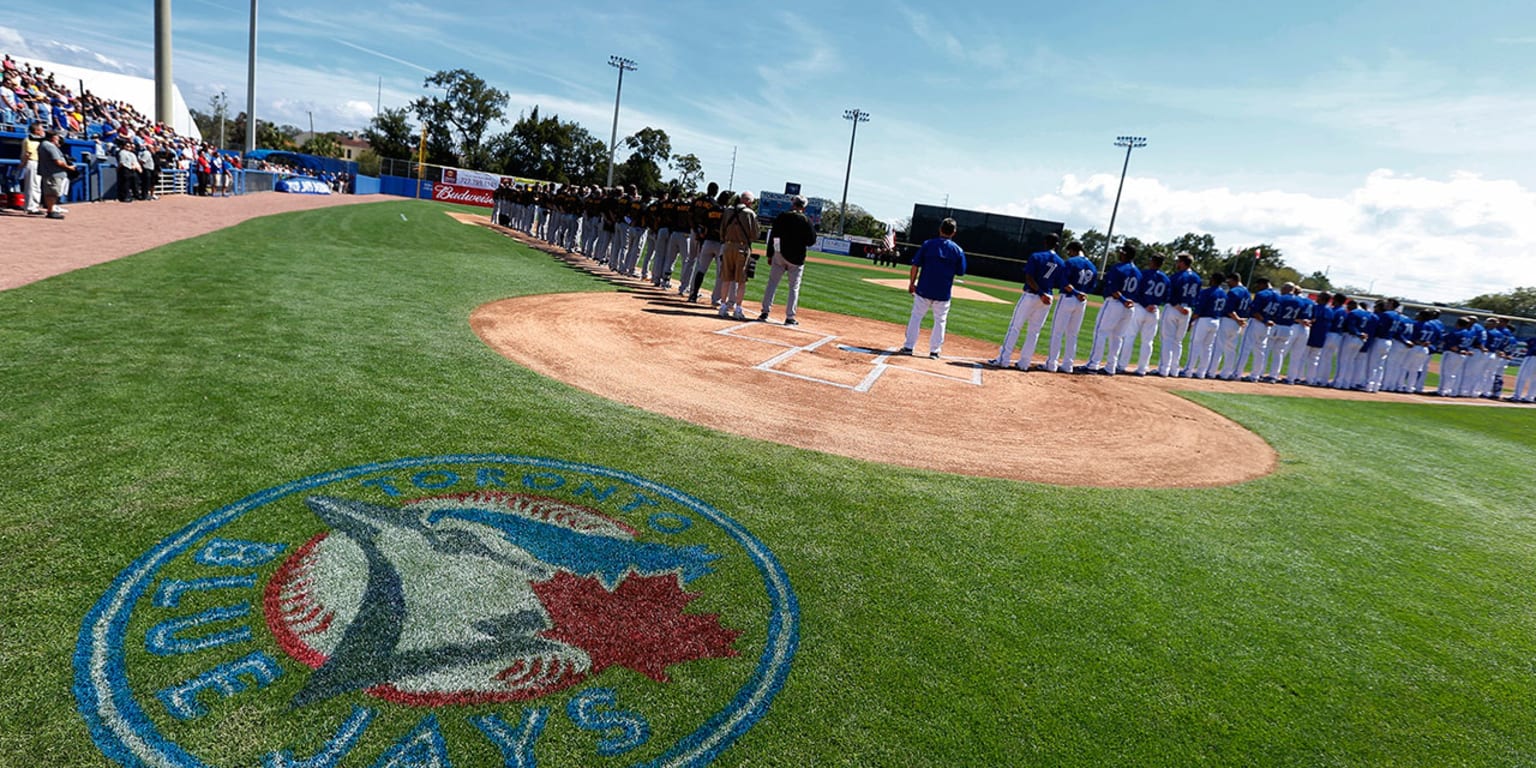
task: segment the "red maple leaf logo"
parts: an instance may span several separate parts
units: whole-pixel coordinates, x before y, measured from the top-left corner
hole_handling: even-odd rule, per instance
[[[669,682],[666,667],[695,659],[733,657],[739,654],[732,646],[741,631],[721,627],[718,614],[688,614],[682,610],[700,594],[683,592],[674,574],[646,577],[629,573],[611,593],[595,578],[583,577],[562,571],[549,580],[531,585],[550,615],[554,627],[541,633],[544,637],[580,647],[591,657],[593,676],[611,666],[622,665],[660,682]]]

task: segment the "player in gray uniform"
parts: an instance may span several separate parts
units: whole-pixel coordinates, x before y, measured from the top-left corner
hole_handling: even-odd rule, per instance
[[[705,217],[709,210],[715,207],[715,198],[719,193],[719,185],[715,182],[709,182],[706,192],[695,197],[688,208],[688,223],[692,236],[688,247],[683,256],[683,262],[678,272],[679,276],[678,295],[688,297],[693,291],[694,276],[703,245],[705,232]]]

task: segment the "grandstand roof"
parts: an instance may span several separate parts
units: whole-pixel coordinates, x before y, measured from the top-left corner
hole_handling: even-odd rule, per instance
[[[155,89],[153,79],[83,68],[75,66],[13,56],[18,64],[30,64],[54,75],[56,80],[79,96],[82,90],[87,90],[102,98],[128,103],[141,113],[151,118],[155,118]],[[172,84],[173,120],[170,126],[178,134],[198,139],[202,138],[179,88]]]

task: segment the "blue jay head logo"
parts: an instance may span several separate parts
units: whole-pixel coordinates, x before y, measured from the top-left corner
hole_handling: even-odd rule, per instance
[[[255,764],[277,766],[360,764],[449,766],[488,752],[509,765],[587,764],[594,757],[621,759],[617,764],[705,765],[762,717],[787,676],[797,641],[797,609],[786,575],[766,547],[736,522],[691,496],[616,470],[530,457],[481,455],[408,459],[332,472],[278,486],[207,514],[157,545],[123,572],[84,622],[76,655],[76,697],[99,747],[125,765]],[[678,711],[715,713],[693,724],[656,720]],[[250,723],[287,723],[268,743]],[[717,701],[700,710],[700,696]]]

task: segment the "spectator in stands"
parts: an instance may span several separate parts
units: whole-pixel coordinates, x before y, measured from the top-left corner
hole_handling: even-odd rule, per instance
[[[17,79],[8,71],[0,82],[0,123],[8,125],[16,125],[22,122],[19,118],[20,106],[16,91]]]
[[[47,132],[44,142],[40,146],[38,169],[42,180],[43,207],[48,219],[62,219],[68,210],[58,205],[60,199],[67,196],[69,192],[71,173],[76,171],[75,165],[70,161],[62,148],[62,135],[58,130]]]
[[[118,198],[120,202],[131,202],[138,198],[140,193],[140,182],[142,169],[136,152],[128,139],[122,138],[118,145]]]
[[[156,144],[154,155],[155,164],[157,169],[157,174],[163,176],[172,175],[171,184],[175,183],[174,175],[178,168],[179,157],[171,142],[163,140]]]

